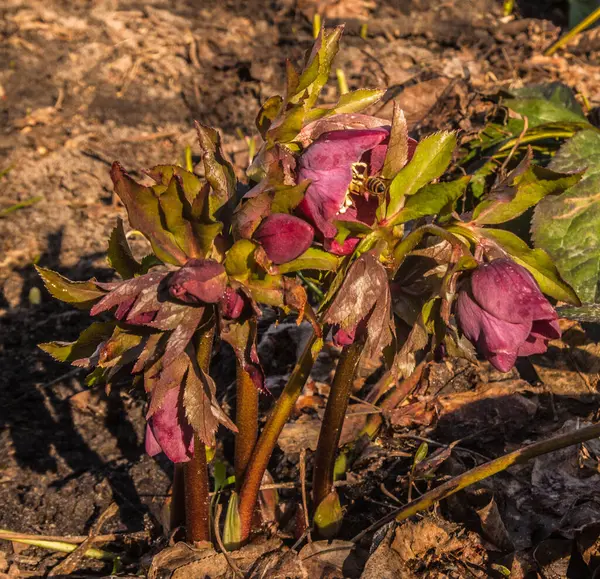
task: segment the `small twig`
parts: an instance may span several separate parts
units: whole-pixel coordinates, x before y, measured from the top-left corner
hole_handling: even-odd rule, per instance
[[[299,456],[300,466],[300,474],[301,488],[302,504],[304,512],[304,516],[305,528],[308,530],[307,537],[309,543],[312,542],[312,539],[310,531],[310,524],[308,512],[308,505],[306,489],[306,449],[302,448],[300,452],[300,458]]]
[[[568,32],[560,38],[544,52],[544,56],[551,56],[558,50],[570,42],[576,35],[589,27],[597,21],[600,17],[600,6],[587,17],[579,23]]]
[[[222,541],[220,530],[219,523],[221,516],[222,508],[222,504],[219,502],[216,507],[216,515],[214,518],[214,532],[216,541],[224,556],[228,564],[237,577],[244,577],[244,574],[240,568],[239,568],[226,549]]]

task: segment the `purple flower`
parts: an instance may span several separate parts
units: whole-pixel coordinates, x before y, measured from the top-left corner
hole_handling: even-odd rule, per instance
[[[281,213],[274,213],[264,219],[253,236],[263,247],[269,259],[275,264],[281,264],[289,262],[301,255],[311,246],[314,236],[314,230],[307,222],[295,216]]]
[[[352,197],[353,205],[348,207],[346,203],[349,187],[353,178],[352,165],[359,162],[365,163],[368,176],[376,176],[381,170],[386,156],[389,134],[389,127],[377,127],[366,129],[347,129],[324,132],[305,150],[298,160],[297,181],[312,180],[298,209],[313,223],[323,236],[326,248],[333,253],[346,254],[352,252],[357,242],[350,241],[341,245],[334,240],[337,230],[333,220],[348,221],[360,221],[370,226],[375,222],[375,215],[379,202],[375,196],[371,196],[368,200],[358,194]],[[413,154],[416,141],[409,139],[409,159]]]
[[[189,259],[184,266],[172,275],[168,282],[169,293],[173,297],[186,303],[217,303],[225,293],[228,279],[225,269],[220,263],[209,259]]]
[[[175,463],[188,462],[193,455],[193,429],[186,419],[183,406],[180,402],[180,388],[176,387],[168,390],[165,395],[161,405],[148,420],[146,432],[145,449],[151,457],[163,451],[169,459]]]
[[[527,270],[509,259],[498,259],[481,266],[474,271],[465,287],[459,292],[456,312],[459,323],[466,337],[476,345],[481,354],[487,358],[494,367],[503,372],[509,371],[513,366],[518,356],[525,356],[546,352],[548,341],[561,337],[557,313],[541,292],[535,280]]]

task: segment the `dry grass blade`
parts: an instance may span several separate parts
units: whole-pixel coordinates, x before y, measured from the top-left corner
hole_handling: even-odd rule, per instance
[[[94,537],[98,535],[107,521],[118,513],[118,507],[115,503],[111,503],[99,517],[90,530],[88,538],[84,541],[71,553],[62,561],[52,569],[48,575],[50,577],[54,577],[71,574],[79,565],[94,541]]]

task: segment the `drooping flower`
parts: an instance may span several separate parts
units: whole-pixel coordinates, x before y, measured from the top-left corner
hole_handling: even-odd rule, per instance
[[[174,463],[188,462],[193,455],[193,429],[185,417],[185,410],[179,399],[180,395],[180,388],[176,387],[168,390],[165,395],[161,405],[148,420],[147,424],[145,444],[146,451],[151,457],[163,452]]]
[[[558,317],[553,307],[542,294],[536,281],[526,269],[509,259],[498,259],[478,267],[473,273],[470,279],[459,292],[456,312],[459,324],[466,337],[474,343],[480,352],[498,370],[505,372],[511,370],[518,356],[526,356],[545,352],[549,341],[560,337],[561,333],[558,323]]]
[[[189,259],[184,266],[172,275],[168,282],[169,293],[173,297],[186,303],[217,303],[225,293],[228,279],[225,269],[222,264],[210,259]]]
[[[333,221],[359,221],[371,226],[374,222],[379,201],[374,195],[367,199],[359,195],[351,195],[349,188],[353,180],[353,166],[363,175],[374,176],[378,175],[384,164],[390,132],[389,127],[378,126],[367,129],[341,129],[322,133],[303,153],[298,160],[297,179],[299,183],[308,180],[312,180],[298,208],[315,226],[323,236],[326,248],[333,253],[346,254],[352,252],[358,241],[354,238],[348,238],[341,244],[335,240],[338,230]],[[412,157],[416,144],[415,140],[409,139],[408,160]]]
[[[309,223],[295,216],[281,213],[274,213],[265,218],[252,237],[261,244],[270,260],[276,265],[286,263],[296,258],[306,251],[312,243],[314,236],[314,230]]]

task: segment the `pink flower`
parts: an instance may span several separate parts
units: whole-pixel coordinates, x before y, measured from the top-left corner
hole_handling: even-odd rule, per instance
[[[347,254],[352,252],[357,241],[351,238],[340,244],[334,240],[337,234],[337,228],[332,221],[359,221],[372,226],[379,201],[374,195],[367,199],[359,195],[352,195],[353,206],[347,207],[346,203],[348,190],[353,178],[352,165],[359,162],[365,163],[367,176],[376,176],[382,169],[386,155],[389,135],[389,127],[376,127],[365,129],[347,129],[324,132],[303,152],[298,161],[297,182],[311,180],[305,196],[298,208],[315,226],[323,236],[326,248],[333,253]],[[409,138],[409,160],[413,153],[417,143]]]
[[[171,276],[168,282],[169,293],[173,297],[186,303],[217,303],[225,293],[228,279],[225,269],[220,263],[209,259],[189,259],[186,264]]]
[[[311,246],[314,236],[313,228],[305,221],[295,216],[281,213],[274,213],[264,219],[252,237],[261,244],[270,260],[275,264],[282,264],[294,260],[303,253]]]
[[[525,356],[546,352],[548,341],[561,337],[558,322],[558,317],[552,306],[541,292],[535,280],[527,270],[509,259],[497,259],[476,269],[465,287],[459,292],[456,312],[459,323],[466,337],[474,343],[482,355],[486,357],[494,367],[503,372],[509,371],[513,366],[518,356]]]

